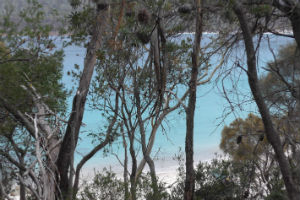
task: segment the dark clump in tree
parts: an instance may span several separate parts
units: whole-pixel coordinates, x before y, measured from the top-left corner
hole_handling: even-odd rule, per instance
[[[144,24],[148,24],[150,20],[150,16],[149,12],[145,9],[143,9],[139,11],[137,15],[137,18],[140,23]]]
[[[148,34],[144,32],[137,32],[136,35],[139,40],[142,44],[146,44],[150,42],[150,38],[149,34]]]

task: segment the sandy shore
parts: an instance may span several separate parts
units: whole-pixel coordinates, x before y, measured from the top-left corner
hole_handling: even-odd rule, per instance
[[[162,157],[154,160],[155,164],[156,172],[159,180],[167,184],[167,185],[171,185],[176,182],[178,174],[179,161],[173,158],[175,156],[170,156]],[[123,179],[123,167],[117,162],[113,162],[109,164],[101,163],[91,163],[82,168],[81,179],[83,181],[91,182],[96,172],[102,172],[104,168],[112,170],[116,175],[119,179]],[[195,154],[194,159],[195,167],[200,161],[203,162],[208,161],[214,158],[216,153],[220,154],[221,152],[218,147],[214,146],[214,147],[202,149],[203,150],[197,150]],[[14,191],[16,192],[12,195],[14,196],[10,196],[11,200],[19,200],[18,191]],[[147,173],[149,170],[147,166],[145,166],[144,173]]]
[[[179,161],[175,159],[174,160],[174,156],[170,156],[166,157],[161,157],[153,161],[155,162],[155,167],[157,175],[160,181],[162,181],[169,185],[169,184],[173,184],[176,180],[177,178],[179,165]],[[109,169],[110,169],[116,174],[118,178],[123,179],[123,168],[120,164],[116,162],[116,163],[109,165],[104,165],[103,163],[97,164],[90,164],[86,166],[82,169],[82,179],[85,180],[92,180],[95,174],[95,172],[99,172],[103,171],[104,168]],[[221,150],[218,147],[214,146],[214,147],[203,149],[200,151],[194,151],[196,152],[194,158],[195,167],[200,161],[203,162],[208,161],[214,158],[216,153],[221,154]],[[149,171],[147,164],[143,172],[146,173]],[[130,172],[130,167],[129,170]]]

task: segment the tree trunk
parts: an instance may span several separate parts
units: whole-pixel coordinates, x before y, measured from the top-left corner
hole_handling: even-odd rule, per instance
[[[105,139],[100,143],[93,148],[90,152],[83,157],[77,165],[75,173],[75,178],[72,190],[73,190],[73,199],[76,199],[76,197],[79,187],[80,172],[85,163],[93,157],[96,153],[102,149],[111,142],[113,129],[117,120],[119,104],[119,94],[117,90],[116,92],[115,103],[114,116],[110,122],[109,126],[107,128]]]
[[[186,176],[184,194],[184,200],[193,200],[194,196],[195,180],[195,174],[193,164],[194,166],[193,159],[193,147],[194,125],[194,115],[196,102],[196,98],[197,80],[198,75],[199,59],[200,45],[202,34],[202,19],[201,0],[195,0],[196,12],[196,27],[195,36],[192,55],[192,63],[191,78],[189,84],[189,95],[188,106],[186,110],[186,139],[185,143],[186,163]]]
[[[129,149],[132,161],[132,166],[130,178],[130,182],[131,186],[130,190],[131,196],[131,200],[136,200],[136,180],[135,178],[137,170],[137,162],[134,147],[134,132],[132,132],[129,139],[130,141],[130,145]]]
[[[255,101],[257,105],[262,118],[267,138],[274,150],[277,158],[283,178],[288,195],[291,200],[300,200],[300,193],[297,187],[294,183],[292,175],[292,171],[287,158],[284,153],[282,146],[282,141],[281,143],[280,137],[278,133],[275,129],[273,125],[270,113],[264,101],[262,93],[259,87],[258,80],[257,70],[256,65],[256,57],[252,37],[247,20],[241,7],[238,3],[235,3],[233,7],[235,13],[238,18],[244,39],[247,57],[248,75],[248,81]]]
[[[136,154],[134,146],[135,138],[135,128],[132,123],[131,120],[131,112],[128,111],[125,101],[124,102],[124,99],[120,102],[122,102],[121,109],[121,115],[123,119],[124,124],[123,124],[126,129],[127,135],[128,133],[129,143],[129,151],[131,159],[132,167],[131,166],[130,183],[130,194],[129,199],[132,200],[136,200],[136,191],[137,187],[136,183],[137,183],[136,177],[137,169],[137,163]],[[124,95],[125,94],[120,94],[121,98],[124,98]],[[127,117],[125,113],[129,114],[127,115]],[[121,91],[125,92],[124,90]],[[126,137],[122,138],[125,139],[125,138]]]
[[[43,193],[44,199],[42,200],[55,200],[56,198],[55,193],[57,185],[54,178],[53,179],[54,174],[53,171],[46,171],[48,172],[43,178]]]
[[[26,200],[26,186],[21,181],[19,182],[20,188],[20,200]],[[22,152],[20,157],[19,158],[20,164],[24,166],[24,156],[26,155]],[[19,169],[20,171],[20,175],[22,178],[25,171],[23,169]],[[17,153],[18,153],[16,148],[15,150],[17,155]]]
[[[123,141],[124,153],[125,158],[124,159],[124,171],[123,175],[124,179],[125,198],[123,199],[128,200],[129,200],[130,194],[129,196],[128,183],[128,159],[127,148],[127,144],[124,131],[123,126],[122,124],[121,128],[121,132]]]
[[[26,189],[23,183],[20,183],[20,200],[26,200]]]
[[[296,9],[295,9],[294,13],[293,11],[290,17],[289,18],[291,22],[293,30],[293,33],[299,50],[300,48],[300,8]]]
[[[56,163],[59,175],[58,180],[60,180],[59,186],[61,191],[64,198],[71,198],[72,194],[71,189],[72,185],[70,185],[74,175],[73,173],[73,161],[74,153],[77,143],[80,129],[84,112],[85,103],[93,73],[96,60],[96,53],[101,45],[102,37],[103,33],[106,29],[106,23],[108,16],[109,8],[108,10],[108,6],[103,6],[103,10],[99,10],[95,20],[95,24],[91,40],[88,45],[87,50],[86,56],[84,62],[84,68],[76,94],[73,99],[72,112],[69,119],[66,131],[59,153],[58,158]]]
[[[145,132],[144,123],[142,119],[141,107],[139,90],[137,85],[137,80],[134,80],[135,82],[134,94],[135,98],[137,111],[137,115],[140,132],[141,138],[142,150],[144,158],[148,165],[150,170],[151,181],[152,181],[153,196],[152,198],[156,200],[159,200],[159,194],[157,181],[155,169],[154,161],[151,159],[150,154],[147,153],[147,149]]]

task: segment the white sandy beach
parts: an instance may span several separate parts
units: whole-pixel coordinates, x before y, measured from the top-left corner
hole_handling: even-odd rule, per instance
[[[155,166],[157,175],[160,181],[164,181],[167,185],[172,184],[175,182],[177,177],[179,164],[178,160],[174,159],[174,155],[173,157],[161,157],[155,160]],[[106,165],[102,163],[99,164],[87,164],[82,170],[82,179],[88,181],[92,179],[95,173],[96,172],[100,172],[104,169],[102,168],[110,169],[116,174],[118,178],[123,179],[123,168],[120,163],[115,163],[110,165],[108,164]],[[209,161],[214,158],[216,153],[221,155],[221,150],[216,146],[214,146],[214,147],[202,149],[203,150],[195,150],[194,155],[194,159],[195,167],[201,160],[202,162]],[[144,172],[146,173],[149,171],[148,166],[145,166]]]

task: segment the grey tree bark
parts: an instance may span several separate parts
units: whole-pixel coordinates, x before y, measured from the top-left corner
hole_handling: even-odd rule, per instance
[[[137,171],[137,163],[136,156],[134,148],[134,139],[135,141],[134,134],[135,136],[134,132],[131,132],[129,135],[129,141],[130,143],[129,150],[132,161],[132,167],[130,177],[130,183],[131,185],[130,190],[130,194],[131,200],[136,200],[137,198],[136,199],[137,182],[135,178]]]
[[[199,61],[200,45],[202,34],[202,4],[201,0],[195,0],[196,14],[196,28],[193,48],[192,57],[192,63],[191,78],[189,84],[189,91],[188,106],[186,110],[186,139],[185,143],[186,165],[186,176],[184,194],[184,200],[194,200],[195,179],[194,164],[193,157],[194,151],[193,153],[194,121],[194,117],[196,101],[197,83],[198,71],[199,65]]]
[[[123,174],[124,182],[125,195],[124,199],[127,200],[129,200],[130,195],[129,193],[128,184],[129,186],[128,181],[128,157],[127,148],[127,144],[124,131],[123,125],[121,125],[121,131],[123,143],[124,151],[124,170]]]
[[[278,133],[275,129],[273,125],[270,113],[266,105],[261,91],[258,83],[258,79],[256,63],[256,58],[254,46],[251,33],[247,19],[243,10],[239,3],[235,2],[233,9],[239,21],[242,32],[243,37],[246,51],[247,59],[247,64],[248,70],[247,72],[248,76],[248,80],[252,94],[257,105],[263,121],[266,134],[268,140],[272,146],[275,152],[277,158],[283,178],[288,195],[291,200],[296,200],[300,199],[299,187],[295,184],[293,179],[291,167],[286,156],[285,155],[283,150],[281,141]]]
[[[137,84],[135,79],[135,84],[134,93],[136,104],[137,112],[137,116],[140,132],[141,138],[142,150],[144,158],[148,165],[150,170],[150,174],[152,183],[153,195],[153,199],[159,200],[159,194],[157,180],[156,175],[154,162],[150,156],[151,155],[147,153],[146,138],[146,134],[142,117],[141,106],[140,95],[138,87],[136,84]]]
[[[93,30],[91,39],[88,45],[87,50],[86,56],[84,62],[84,67],[82,75],[80,81],[79,86],[73,100],[72,111],[68,123],[65,135],[59,153],[56,163],[58,171],[59,186],[64,198],[67,198],[71,199],[72,195],[71,189],[72,185],[72,181],[74,176],[73,163],[75,147],[76,147],[85,107],[85,103],[93,73],[96,60],[96,51],[100,48],[102,41],[102,35],[106,30],[106,26],[108,15],[109,9],[109,5],[107,5],[102,7],[104,9],[99,10],[95,20],[94,30]]]

